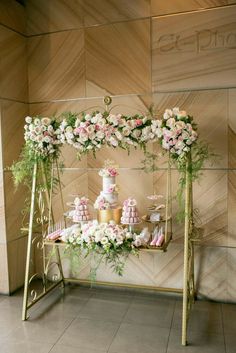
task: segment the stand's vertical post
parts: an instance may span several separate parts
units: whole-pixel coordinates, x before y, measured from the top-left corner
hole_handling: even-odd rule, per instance
[[[188,282],[189,260],[189,226],[191,214],[190,205],[190,194],[191,184],[189,166],[189,157],[186,163],[185,179],[186,178],[185,201],[185,216],[184,239],[184,267],[183,290],[183,302],[182,325],[182,345],[186,346],[187,342],[187,332],[188,310]]]
[[[23,303],[22,316],[22,320],[26,321],[27,317],[27,313],[28,293],[29,282],[30,270],[30,266],[32,247],[33,226],[34,217],[35,201],[36,186],[37,176],[37,163],[35,162],[33,171],[32,184],[31,200],[30,217],[29,223],[28,240],[27,251],[26,266],[25,275],[24,292]]]

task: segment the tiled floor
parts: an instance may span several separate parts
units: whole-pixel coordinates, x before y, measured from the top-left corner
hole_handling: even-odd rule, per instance
[[[21,322],[22,291],[11,297],[0,296],[0,353],[108,353],[178,353],[182,352],[193,353],[236,353],[236,305],[215,303],[200,301],[196,302],[190,318],[188,335],[189,343],[187,347],[181,347],[181,314],[182,306],[180,297],[167,296],[154,294],[98,289],[90,289],[73,286],[66,288],[66,294],[63,298],[59,290],[55,290],[36,307],[32,309],[30,319],[26,322]]]

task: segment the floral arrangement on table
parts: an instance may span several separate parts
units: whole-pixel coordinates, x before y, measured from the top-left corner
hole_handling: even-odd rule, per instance
[[[68,247],[73,249],[84,252],[84,256],[95,253],[100,256],[100,261],[97,263],[95,271],[97,270],[98,266],[103,260],[112,266],[114,270],[117,274],[122,275],[125,263],[125,261],[129,254],[137,255],[137,247],[142,245],[142,241],[135,241],[138,236],[137,234],[129,232],[127,228],[124,228],[112,222],[99,224],[97,221],[93,221],[86,224],[73,226],[62,231],[61,236],[62,241],[68,244]]]

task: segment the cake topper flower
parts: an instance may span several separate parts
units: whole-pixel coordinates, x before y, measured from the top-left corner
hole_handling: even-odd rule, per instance
[[[104,167],[99,171],[99,175],[102,177],[114,177],[118,175],[118,170],[117,172],[118,166],[119,165],[116,165],[114,161],[107,159],[104,163]]]

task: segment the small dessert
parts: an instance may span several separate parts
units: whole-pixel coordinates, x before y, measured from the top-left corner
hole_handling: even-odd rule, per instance
[[[73,203],[74,210],[73,210],[69,212],[69,215],[75,223],[80,222],[86,222],[90,220],[91,219],[90,214],[88,208],[88,202],[89,200],[85,197],[80,197],[82,198],[76,197]]]
[[[121,219],[121,223],[124,224],[136,224],[140,222],[140,220],[137,208],[137,203],[135,199],[129,198],[123,202],[123,210]]]

